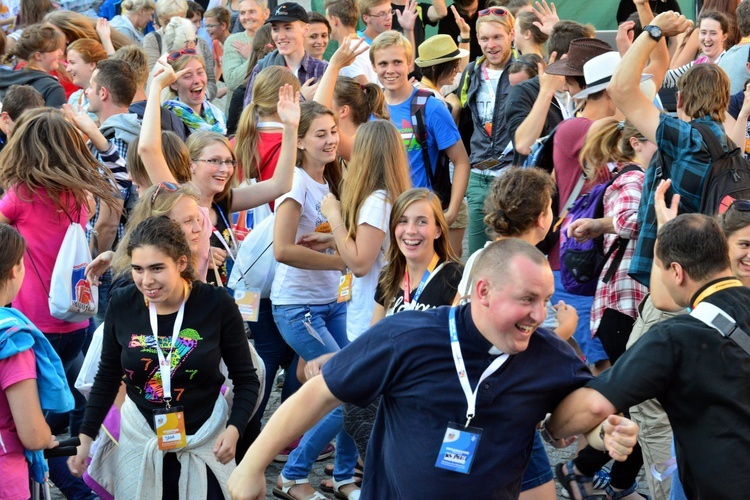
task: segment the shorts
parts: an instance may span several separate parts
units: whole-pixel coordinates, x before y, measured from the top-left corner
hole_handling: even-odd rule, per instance
[[[468,205],[466,199],[464,198],[461,203],[459,209],[457,217],[453,224],[448,229],[464,229],[468,226],[469,222]]]
[[[538,432],[535,432],[533,445],[530,460],[524,473],[521,487],[521,491],[526,491],[544,484],[553,480],[553,475],[551,466],[542,440]]]

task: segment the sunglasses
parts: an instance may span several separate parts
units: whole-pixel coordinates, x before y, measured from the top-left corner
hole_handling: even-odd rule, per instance
[[[719,214],[724,214],[733,208],[738,211],[743,212],[750,212],[750,200],[731,200],[731,198],[726,198],[720,203],[719,210]]]
[[[182,50],[170,53],[167,60],[174,61],[178,59],[184,55],[196,55],[197,53],[195,49],[184,49]]]
[[[161,191],[163,189],[170,192],[174,192],[179,189],[178,185],[170,182],[162,182],[158,184],[151,198],[151,205],[152,207],[158,195]]]
[[[501,7],[491,7],[479,11],[477,16],[481,17],[489,15],[493,15],[501,17],[508,15],[508,11]]]

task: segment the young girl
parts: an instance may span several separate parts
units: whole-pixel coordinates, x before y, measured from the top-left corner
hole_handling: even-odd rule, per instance
[[[96,68],[97,63],[108,58],[107,54],[102,45],[97,41],[90,39],[80,39],[68,45],[67,52],[67,70],[74,84],[81,88],[70,95],[68,100],[68,104],[72,105],[76,112],[88,112],[89,100],[85,95],[85,91],[89,86],[92,74]],[[96,115],[89,114],[92,120],[96,120]]]
[[[202,498],[226,498],[226,481],[232,470],[235,445],[250,416],[257,397],[258,384],[240,314],[232,298],[223,291],[194,279],[189,246],[179,225],[165,217],[154,217],[141,222],[132,233],[127,246],[134,284],[116,291],[111,299],[106,318],[100,367],[93,385],[80,435],[81,443],[77,455],[69,460],[70,471],[77,475],[83,473],[91,444],[119,389],[121,380],[125,381],[128,397],[123,404],[115,488],[115,498],[140,498],[161,490],[163,496],[187,498],[186,488],[190,485],[190,496]],[[180,433],[183,446],[169,447],[155,434],[154,425],[171,410],[175,410],[185,425]],[[235,386],[231,412],[220,392],[224,377],[218,368],[223,359]],[[179,481],[182,474],[192,477],[205,474],[205,481]],[[133,470],[140,470],[137,480],[133,478]],[[168,453],[154,452],[158,442],[159,449]]]
[[[0,330],[0,441],[3,450],[0,454],[0,466],[4,479],[0,485],[0,498],[30,498],[29,483],[29,465],[23,450],[39,450],[54,446],[54,438],[44,418],[43,411],[66,411],[72,409],[73,403],[59,359],[51,349],[47,340],[19,310],[3,307],[0,311],[2,322]],[[3,251],[0,257],[0,300],[4,304],[11,303],[21,287],[25,273],[24,259],[25,245],[23,237],[8,224],[0,224],[0,247]],[[40,386],[47,397],[40,402]],[[54,395],[58,401],[49,401],[49,395]],[[47,366],[44,370],[38,370],[38,366]],[[49,403],[57,403],[54,407]]]

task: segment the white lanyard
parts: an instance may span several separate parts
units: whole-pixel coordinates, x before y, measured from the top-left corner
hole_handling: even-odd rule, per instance
[[[168,407],[171,400],[171,391],[172,355],[180,333],[184,315],[186,299],[184,299],[178,311],[173,328],[172,340],[168,355],[166,358],[160,347],[158,337],[158,324],[156,307],[153,303],[149,303],[149,312],[151,328],[155,343],[158,358],[163,390],[163,397]]]
[[[457,332],[455,316],[456,307],[451,307],[449,315],[449,327],[451,346],[455,365],[459,380],[467,400],[466,428],[475,415],[476,411],[476,400],[479,388],[484,380],[496,372],[509,358],[509,354],[503,354],[493,361],[485,370],[480,377],[479,381],[474,392],[471,389],[462,355]]]

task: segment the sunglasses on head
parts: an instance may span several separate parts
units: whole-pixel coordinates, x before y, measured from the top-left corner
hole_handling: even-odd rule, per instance
[[[481,17],[489,15],[493,15],[501,17],[508,15],[508,11],[501,7],[491,7],[479,11],[477,16]]]
[[[163,189],[167,191],[173,192],[177,191],[179,187],[175,184],[170,182],[162,182],[158,184],[151,198],[151,205],[152,207],[158,195],[161,191]]]
[[[174,61],[178,59],[184,55],[196,55],[197,53],[195,49],[192,49],[188,48],[190,49],[185,49],[178,51],[170,53],[167,60]]]

